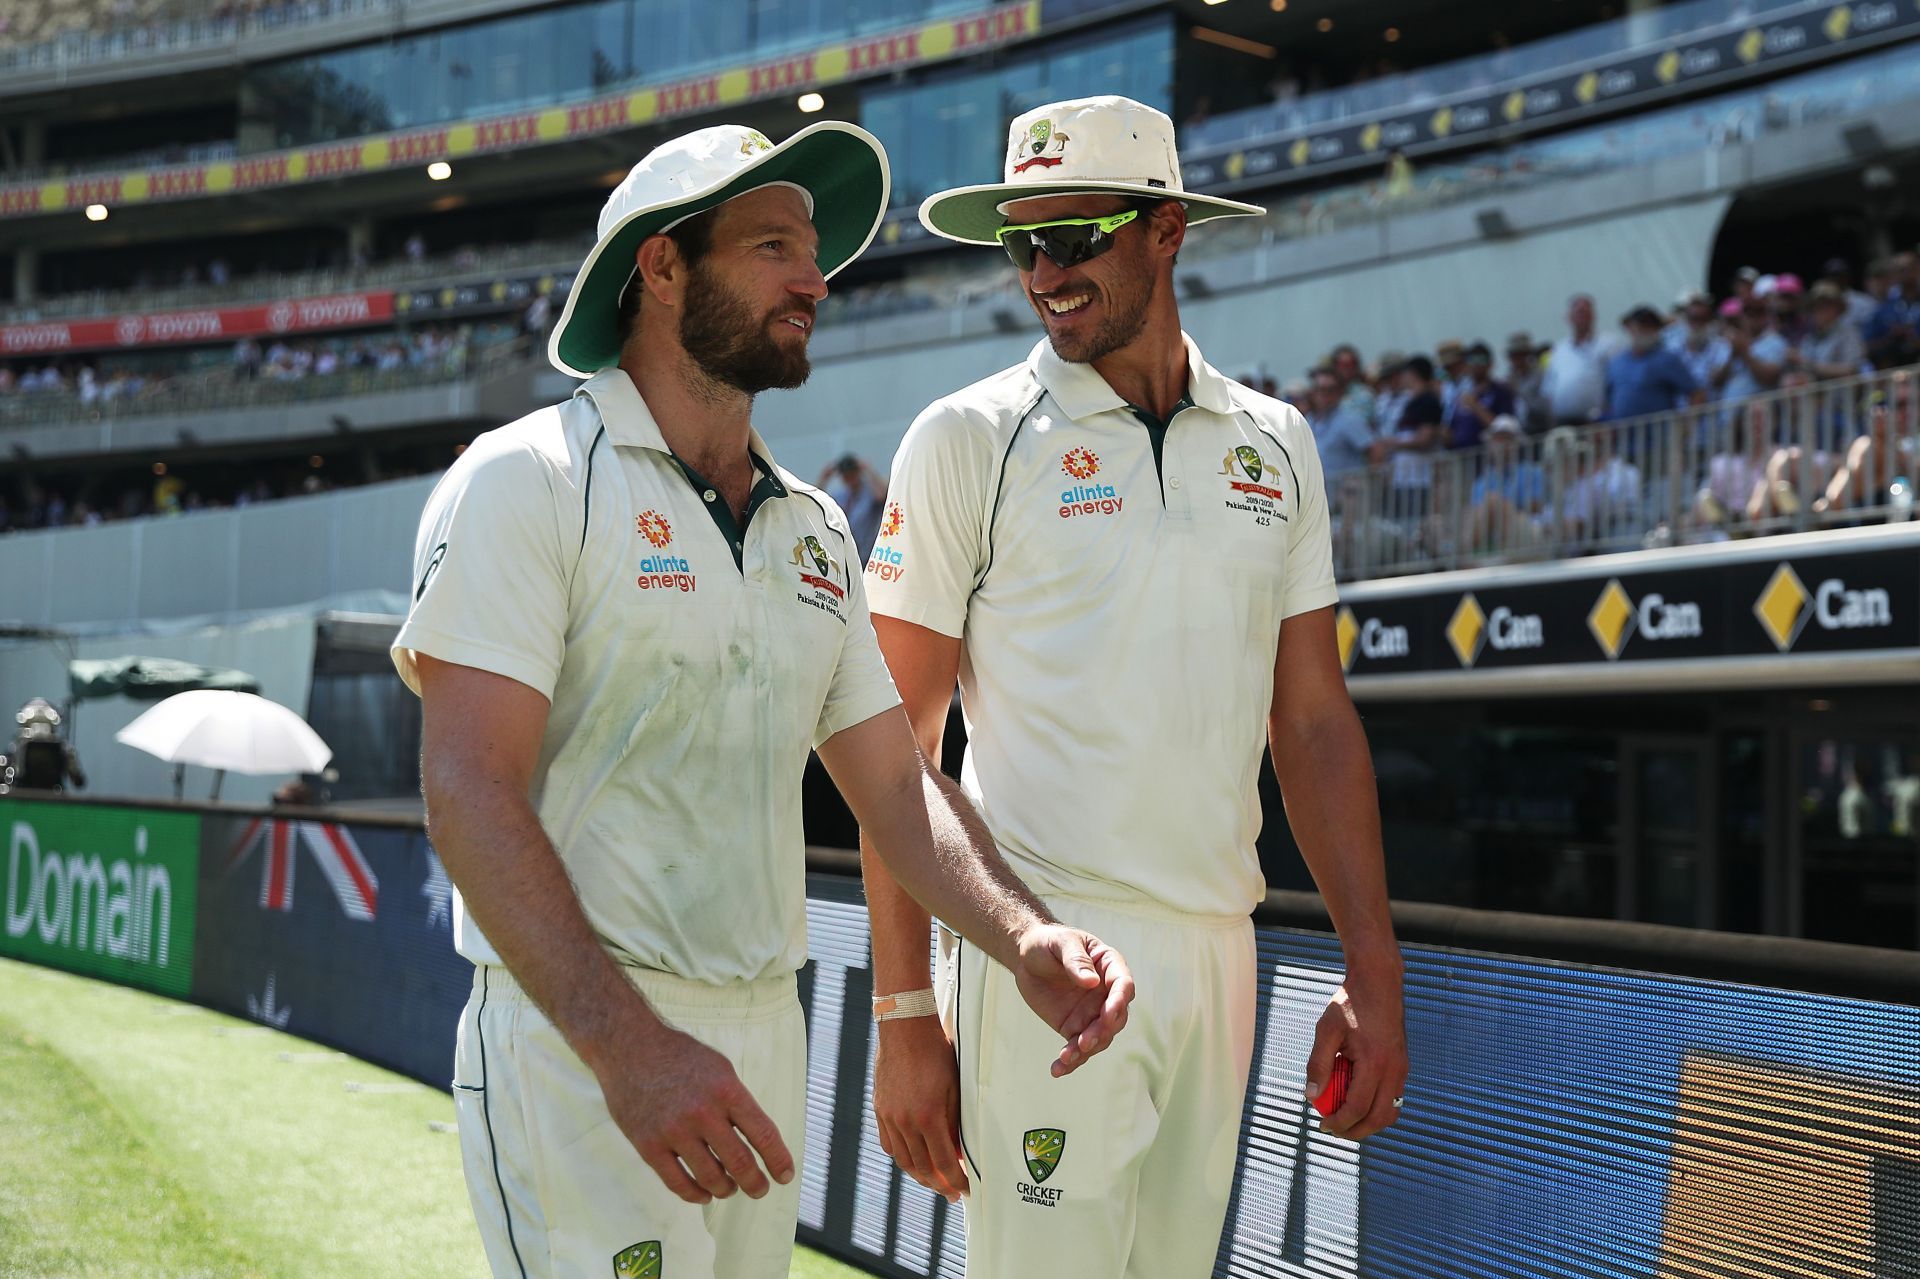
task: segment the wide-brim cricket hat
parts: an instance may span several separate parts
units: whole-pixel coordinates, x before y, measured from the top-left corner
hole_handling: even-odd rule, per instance
[[[919,211],[920,221],[934,234],[963,243],[993,245],[1009,220],[1003,206],[1015,201],[1058,195],[1101,193],[1179,199],[1186,207],[1189,224],[1221,217],[1265,214],[1261,207],[1184,190],[1172,121],[1163,113],[1143,103],[1121,96],[1096,96],[1043,105],[1015,118],[1010,125],[1003,182],[950,189],[927,197]]]
[[[776,146],[758,131],[742,125],[713,125],[664,143],[647,155],[610,194],[598,220],[598,241],[580,269],[549,343],[549,361],[563,372],[584,379],[618,362],[618,316],[620,297],[635,272],[635,255],[642,240],[752,190],[775,184],[791,185],[805,195],[819,239],[818,265],[829,278],[863,252],[876,233],[887,209],[891,179],[884,149],[874,136],[850,122],[824,121],[807,127]]]

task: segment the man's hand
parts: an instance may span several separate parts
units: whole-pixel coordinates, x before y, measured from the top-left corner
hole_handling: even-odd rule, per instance
[[[1323,1129],[1333,1135],[1357,1141],[1385,1129],[1397,1120],[1400,1110],[1392,1103],[1402,1096],[1409,1070],[1400,977],[1397,973],[1368,979],[1350,977],[1335,994],[1317,1023],[1314,1045],[1307,1063],[1306,1097],[1310,1100],[1320,1095],[1332,1078],[1335,1055],[1347,1057],[1353,1071],[1342,1107],[1322,1121]]]
[[[1134,995],[1133,978],[1122,956],[1090,934],[1060,924],[1040,923],[1027,928],[1018,939],[1018,961],[1013,970],[1018,989],[1032,1010],[1067,1040],[1050,1071],[1055,1078],[1063,1077],[1109,1044],[1127,1022],[1127,1007]]]
[[[959,1158],[959,1078],[956,1057],[937,1017],[926,1016],[878,1022],[878,1049],[874,1075],[873,1102],[882,1148],[914,1180],[955,1203],[970,1188]]]
[[[738,1188],[756,1200],[769,1192],[767,1172],[783,1185],[793,1180],[794,1162],[773,1121],[752,1097],[725,1057],[684,1033],[662,1024],[646,1037],[646,1048],[625,1051],[596,1066],[606,1104],[615,1122],[669,1190],[690,1203],[701,1204],[730,1197]]]

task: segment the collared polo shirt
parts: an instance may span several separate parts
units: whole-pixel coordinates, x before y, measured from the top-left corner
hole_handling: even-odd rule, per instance
[[[723,499],[670,451],[648,407],[626,373],[614,368],[587,380],[570,400],[478,437],[434,489],[422,517],[415,552],[415,599],[392,652],[403,679],[418,692],[416,654],[490,671],[532,687],[551,701],[530,797],[597,934],[619,961],[718,984],[792,972],[806,960],[801,777],[810,747],[899,703],[874,637],[846,518],[830,499],[773,464],[757,433],[749,444],[759,476],[744,528],[738,528]],[[474,962],[499,962],[456,900],[455,945]]]
[[[909,428],[892,467],[889,508],[865,573],[874,610],[963,640],[960,682],[969,735],[963,778],[1011,866],[1035,889],[1114,901],[1136,901],[1205,916],[1244,916],[1265,892],[1254,844],[1261,820],[1258,783],[1283,619],[1335,603],[1327,505],[1313,434],[1297,410],[1222,377],[1188,340],[1189,397],[1164,424],[1125,403],[1090,365],[1063,363],[1043,340],[1025,362],[932,404]]]

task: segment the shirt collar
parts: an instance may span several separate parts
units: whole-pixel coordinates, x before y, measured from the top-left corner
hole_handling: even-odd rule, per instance
[[[1050,341],[1044,338],[1031,350],[1028,367],[1069,418],[1080,422],[1104,412],[1132,408],[1089,363],[1068,363],[1055,354]],[[1189,382],[1185,396],[1196,405],[1223,416],[1232,412],[1230,382],[1203,359],[1195,343],[1183,331],[1182,340],[1188,356]]]
[[[600,371],[577,387],[573,395],[591,400],[611,441],[617,446],[644,448],[674,457],[649,407],[627,373],[617,366]],[[749,427],[749,449],[758,468],[776,487],[775,496],[786,497],[788,490],[766,444],[757,431]]]

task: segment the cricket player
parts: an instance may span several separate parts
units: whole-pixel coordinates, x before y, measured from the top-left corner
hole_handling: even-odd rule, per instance
[[[1049,1023],[1051,1069],[1066,1075],[1122,1026],[1132,984],[1120,956],[1054,918],[1009,874],[971,808],[923,764],[876,645],[843,512],[774,464],[750,421],[754,395],[807,377],[809,335],[828,278],[867,246],[887,205],[887,162],[873,137],[845,123],[817,123],[780,145],[737,125],[704,129],[658,147],[612,192],[549,349],[556,366],[585,380],[570,400],[478,438],[432,493],[419,528],[411,612],[394,645],[395,664],[424,702],[423,781],[433,841],[457,889],[455,944],[477,967],[459,1030],[454,1083],[468,1188],[494,1275],[562,1279],[771,1279],[788,1274],[798,1202],[806,1042],[794,975],[806,958],[800,778],[815,748],[883,857],[915,897],[1012,971],[1022,997]]]
[[[1222,377],[1181,330],[1171,269],[1190,223],[1262,210],[1184,191],[1170,120],[1126,98],[1100,97],[1044,105],[1012,121],[1003,183],[936,193],[919,214],[936,235],[1005,249],[1047,334],[1024,362],[933,403],[909,428],[893,466],[889,508],[866,572],[879,640],[927,758],[936,759],[956,678],[969,730],[963,778],[1010,866],[1061,916],[1123,948],[1140,988],[1126,1042],[1065,1082],[1050,1080],[1034,1058],[1046,1028],[1026,1025],[990,957],[963,939],[944,953],[943,1016],[881,1022],[874,1098],[884,1146],[908,1173],[951,1197],[967,1191],[967,1274],[975,1279],[1027,1274],[1184,1279],[1211,1274],[1229,1194],[1254,1032],[1256,953],[1249,913],[1265,892],[1255,848],[1261,744],[1269,741],[1291,822],[1345,947],[1346,979],[1319,1022],[1307,1067],[1306,1093],[1317,1097],[1343,1055],[1354,1072],[1346,1100],[1325,1127],[1356,1140],[1393,1122],[1407,1071],[1399,952],[1391,929],[1369,752],[1337,658],[1327,498],[1312,433],[1295,409]],[[870,855],[865,860],[878,996],[911,1003],[929,983],[928,915]]]

